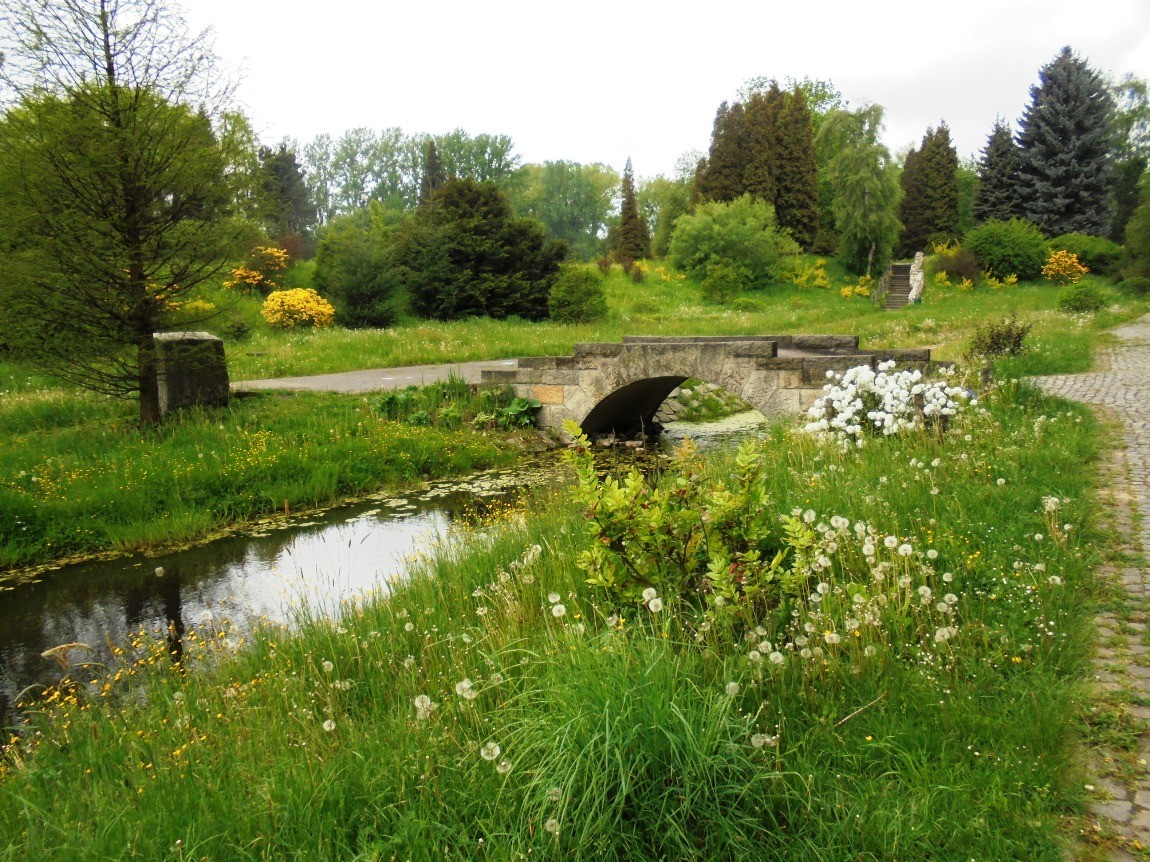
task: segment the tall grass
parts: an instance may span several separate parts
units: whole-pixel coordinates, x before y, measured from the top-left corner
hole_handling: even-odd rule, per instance
[[[516,450],[507,437],[466,427],[449,430],[388,421],[378,408],[378,398],[321,394],[261,395],[234,400],[228,408],[184,411],[153,431],[137,431],[129,404],[63,389],[31,387],[8,393],[0,403],[0,430],[7,442],[0,452],[0,569],[44,561],[72,554],[174,543],[203,537],[225,526],[271,512],[316,507],[367,492],[510,462]]]
[[[885,440],[846,453],[778,428],[758,443],[776,513],[810,510],[819,521],[838,514],[937,553],[930,567],[938,589],[955,591],[957,634],[941,645],[896,613],[876,658],[849,642],[809,661],[788,648],[782,665],[755,660],[748,651],[766,633],[702,627],[691,602],[672,595],[660,611],[589,587],[575,562],[587,546],[583,512],[565,500],[529,500],[420,560],[390,596],[352,607],[338,621],[304,620],[296,633],[263,629],[250,644],[220,647],[232,637],[225,620],[204,621],[187,652],[210,659],[197,669],[173,672],[162,645],[141,637],[123,656],[128,669],[107,680],[79,671],[41,706],[30,732],[11,744],[0,774],[0,859],[552,859],[626,860],[1063,859],[1060,823],[1083,809],[1082,783],[1074,765],[1078,678],[1085,666],[1095,549],[1093,478],[1100,431],[1086,411],[1009,384],[955,424],[948,435]],[[708,463],[708,482],[736,473],[729,454]],[[869,584],[868,569],[843,569],[839,576]]]

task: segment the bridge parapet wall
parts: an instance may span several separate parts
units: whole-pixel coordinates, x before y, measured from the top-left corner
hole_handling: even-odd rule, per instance
[[[483,371],[483,382],[509,384],[520,397],[536,398],[542,405],[538,415],[538,426],[561,433],[564,421],[572,419],[588,433],[616,432],[629,433],[650,425],[662,401],[687,378],[698,378],[738,395],[767,416],[798,415],[822,393],[829,371],[840,372],[863,363],[872,367],[887,359],[895,359],[902,366],[926,366],[930,361],[929,350],[860,350],[858,336],[786,336],[625,336],[622,342],[576,344],[571,356],[524,358],[518,368]]]

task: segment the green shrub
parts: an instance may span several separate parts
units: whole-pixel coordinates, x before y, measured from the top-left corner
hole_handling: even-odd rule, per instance
[[[722,304],[732,299],[735,295],[746,287],[742,273],[734,267],[724,263],[715,263],[707,267],[706,274],[701,283],[703,299],[708,302]]]
[[[735,270],[741,284],[748,288],[761,288],[778,280],[784,256],[797,253],[798,248],[794,241],[778,230],[774,209],[771,205],[745,195],[731,202],[711,202],[700,205],[693,214],[681,216],[676,223],[670,246],[670,260],[690,277],[703,281],[713,266],[721,264]]]
[[[1021,280],[1034,280],[1040,276],[1048,255],[1047,243],[1037,226],[1023,219],[1015,218],[1008,221],[990,220],[968,232],[962,244],[976,256],[981,269],[1000,279],[1014,274]]]
[[[965,355],[968,361],[984,357],[1017,356],[1025,351],[1024,340],[1032,328],[1031,323],[1020,323],[1013,313],[1010,318],[1003,318],[999,323],[992,322],[976,327]]]
[[[585,266],[573,264],[564,264],[549,295],[549,313],[552,320],[568,323],[581,323],[599,320],[606,316],[607,306],[601,279]]]
[[[1082,265],[1086,266],[1090,272],[1100,275],[1111,276],[1117,273],[1123,254],[1122,247],[1109,239],[1101,237],[1075,233],[1062,235],[1049,241],[1048,246],[1051,251],[1065,251],[1074,254]]]
[[[926,267],[928,275],[933,276],[941,272],[946,274],[947,278],[956,282],[967,279],[975,283],[980,277],[981,271],[978,259],[970,250],[960,245],[952,244],[946,244],[941,246],[935,246],[935,252],[928,262]]]
[[[1105,296],[1097,287],[1087,281],[1067,285],[1058,292],[1057,305],[1060,310],[1070,313],[1094,312],[1102,309],[1107,304]]]
[[[396,223],[402,218],[402,214],[386,211],[376,204],[369,208],[333,219],[320,236],[309,281],[326,296],[330,297],[335,310],[335,323],[350,328],[380,328],[390,326],[396,319],[400,303],[400,287],[397,275],[391,266],[390,253]],[[302,270],[298,273],[292,269],[293,277],[305,275]]]
[[[1138,295],[1145,295],[1150,294],[1150,278],[1139,276],[1134,276],[1125,279],[1118,284],[1118,288],[1127,293]]]

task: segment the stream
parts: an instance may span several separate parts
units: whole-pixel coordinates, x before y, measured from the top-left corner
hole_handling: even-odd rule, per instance
[[[206,619],[229,617],[241,632],[260,620],[290,624],[306,609],[309,614],[335,614],[356,598],[384,593],[404,572],[408,558],[448,533],[452,523],[465,515],[514,498],[524,489],[554,483],[561,473],[559,453],[552,452],[505,469],[487,471],[467,477],[431,482],[405,493],[380,494],[357,503],[289,519],[261,519],[239,533],[171,553],[127,556],[67,566],[0,594],[0,729],[18,723],[17,703],[44,686],[58,682],[65,672],[58,661],[41,653],[62,644],[85,644],[71,653],[71,661],[111,666],[113,647],[127,642],[139,631],[167,641],[178,655],[184,631]],[[739,439],[768,421],[756,411],[708,423],[669,423],[660,446],[670,446],[689,436],[703,448]]]

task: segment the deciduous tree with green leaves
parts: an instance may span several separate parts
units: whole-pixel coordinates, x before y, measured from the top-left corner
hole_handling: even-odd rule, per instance
[[[243,238],[244,225],[233,217],[236,197],[228,175],[229,158],[213,131],[210,112],[226,106],[231,91],[214,73],[206,35],[190,35],[183,21],[161,0],[55,0],[51,3],[12,0],[3,13],[4,62],[0,76],[17,99],[0,123],[0,228],[6,319],[19,323],[5,338],[17,340],[24,357],[77,384],[98,391],[138,398],[141,426],[160,421],[153,332],[193,323],[183,302],[199,284],[221,273]]]

